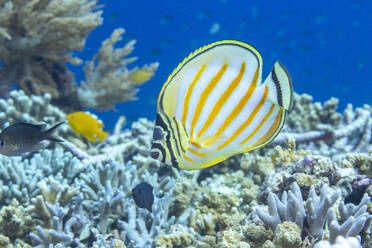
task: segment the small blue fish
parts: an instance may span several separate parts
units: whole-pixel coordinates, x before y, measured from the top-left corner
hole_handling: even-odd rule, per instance
[[[139,208],[145,208],[151,212],[152,212],[152,206],[154,201],[153,186],[146,182],[142,182],[135,186],[132,190],[132,195],[134,200],[136,204]]]
[[[16,123],[9,126],[4,129],[0,134],[0,154],[8,156],[21,156],[29,152],[33,152],[39,150],[43,148],[47,145],[46,140],[58,142],[63,142],[63,140],[53,134],[57,127],[65,122],[61,122],[46,130],[44,129],[45,125],[41,124],[38,125],[26,123]]]

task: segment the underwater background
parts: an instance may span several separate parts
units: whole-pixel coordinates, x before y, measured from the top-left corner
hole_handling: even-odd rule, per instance
[[[267,75],[276,60],[281,61],[287,68],[295,85],[295,92],[311,94],[316,101],[324,101],[332,96],[338,96],[341,110],[349,103],[358,106],[372,102],[371,85],[372,77],[369,66],[372,62],[371,34],[372,30],[372,2],[362,0],[322,1],[318,0],[307,2],[286,0],[282,1],[253,1],[233,0],[201,1],[193,0],[185,2],[168,0],[141,2],[124,0],[113,3],[104,1],[103,25],[95,29],[88,37],[84,51],[79,56],[84,59],[91,58],[102,42],[116,27],[123,27],[127,30],[123,41],[137,40],[135,55],[139,57],[139,63],[157,61],[161,64],[151,82],[142,86],[138,96],[140,101],[123,103],[117,106],[117,110],[124,113],[131,122],[141,116],[154,119],[155,114],[157,94],[173,69],[191,52],[202,46],[224,39],[234,39],[246,42],[254,46],[262,55],[264,60],[263,75]],[[112,127],[111,118],[115,118],[115,113],[99,113],[107,126]],[[81,71],[71,68],[76,74],[78,78],[82,78]]]
[[[132,248],[372,248],[372,77],[370,71],[372,63],[372,2],[364,0],[346,1],[260,1],[240,0],[190,1],[16,0],[0,0],[0,248],[61,248],[65,247]],[[265,116],[250,114],[247,120],[258,119],[261,124],[253,128],[246,126],[248,139],[258,133],[259,141],[247,149],[239,149],[249,143],[235,143],[230,157],[211,167],[208,158],[184,163],[179,148],[212,148],[207,145],[228,140],[234,135],[202,138],[190,137],[186,125],[166,111],[157,111],[157,98],[169,75],[190,53],[208,44],[229,38],[253,45],[262,56],[263,64],[262,78],[276,74],[278,82],[265,84],[265,92],[275,90],[276,96]],[[277,59],[283,64],[292,78],[293,87],[282,67],[278,65],[271,71]],[[266,132],[262,127],[268,119],[274,122]],[[242,45],[257,58],[259,54],[248,46]],[[162,104],[170,104],[164,96]]]

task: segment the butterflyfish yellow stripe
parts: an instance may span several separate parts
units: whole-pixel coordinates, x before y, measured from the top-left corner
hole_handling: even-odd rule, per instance
[[[218,151],[227,145],[239,135],[252,121],[261,108],[267,98],[268,94],[268,88],[269,87],[265,86],[265,90],[263,95],[260,101],[254,109],[253,111],[242,125],[235,131],[233,135],[217,148]]]
[[[220,97],[210,113],[207,120],[202,128],[197,135],[197,138],[200,138],[210,126],[213,122],[219,112],[228,99],[239,84],[244,74],[245,70],[245,62],[243,62],[241,66],[240,70],[238,74],[235,78],[230,84],[225,92]]]
[[[224,63],[223,65],[217,73],[211,80],[204,90],[201,94],[200,99],[196,107],[195,111],[191,124],[191,135],[193,138],[193,134],[195,126],[198,120],[202,110],[208,97],[221,78],[225,72],[228,66],[227,63]]]
[[[183,125],[185,125],[187,116],[189,103],[194,87],[196,84],[196,83],[200,78],[206,67],[205,63],[198,71],[195,76],[187,90],[185,97],[183,109],[182,121]]]
[[[255,147],[266,144],[265,143],[265,142],[270,141],[271,138],[278,129],[281,122],[282,114],[283,109],[280,109],[278,114],[274,122],[270,128],[263,137],[258,140],[253,146],[254,147]]]
[[[259,67],[257,67],[255,74],[251,83],[246,93],[242,98],[237,105],[225,120],[215,134],[216,135],[218,136],[222,134],[224,131],[238,115],[246,104],[250,98],[254,91],[257,85],[257,82],[259,74]]]
[[[198,143],[191,139],[189,141],[191,145],[192,145],[198,148],[203,148],[203,146],[202,146]]]
[[[275,106],[275,104],[272,104],[269,111],[268,112],[264,117],[259,124],[251,134],[240,143],[240,144],[244,144],[245,143],[250,139],[257,133],[259,129],[261,129],[263,125],[272,113]]]
[[[193,160],[187,156],[185,155],[183,155],[183,158],[188,161],[191,162],[193,162]]]
[[[206,153],[202,153],[194,150],[189,147],[188,146],[187,151],[188,151],[198,156],[204,156],[208,154]]]

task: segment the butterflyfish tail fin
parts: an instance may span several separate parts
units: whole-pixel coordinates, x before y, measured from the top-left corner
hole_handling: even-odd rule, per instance
[[[289,74],[285,68],[281,63],[277,61],[274,66],[271,72],[263,84],[263,86],[268,86],[269,88],[268,99],[284,108],[286,110],[291,110],[293,105],[293,93],[292,82]]]

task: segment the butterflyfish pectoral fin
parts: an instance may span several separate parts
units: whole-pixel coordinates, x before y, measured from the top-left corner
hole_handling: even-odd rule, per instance
[[[263,84],[263,86],[269,86],[268,99],[274,103],[282,107],[286,110],[291,110],[293,103],[293,92],[291,79],[288,72],[285,68],[281,63],[277,61],[274,65],[271,72]]]

